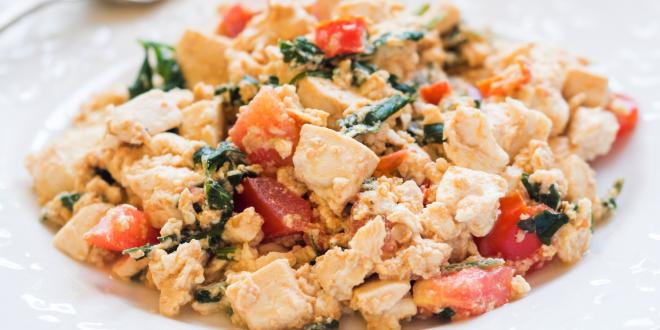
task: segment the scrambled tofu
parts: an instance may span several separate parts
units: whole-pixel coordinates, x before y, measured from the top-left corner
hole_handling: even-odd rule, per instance
[[[594,73],[586,60],[568,52],[534,43],[504,43],[467,25],[457,6],[436,0],[414,11],[393,0],[269,0],[258,5],[239,1],[219,7],[221,20],[214,31],[187,29],[174,47],[156,42],[144,41],[145,57],[134,82],[94,94],[73,118],[71,127],[26,159],[43,221],[61,227],[53,238],[54,247],[76,260],[108,269],[114,278],[140,282],[159,291],[159,313],[172,317],[188,306],[200,314],[229,313],[232,324],[249,329],[336,329],[344,314],[355,313],[364,318],[368,330],[399,330],[412,318],[440,317],[456,320],[485,313],[507,302],[525,297],[532,289],[525,279],[527,272],[554,259],[570,264],[581,260],[598,234],[592,225],[612,213],[623,184],[618,180],[605,198],[597,197],[596,174],[589,162],[610,152],[617,137],[629,133],[637,114],[630,112],[634,101],[611,91],[607,77]],[[524,238],[526,249],[515,249]]]

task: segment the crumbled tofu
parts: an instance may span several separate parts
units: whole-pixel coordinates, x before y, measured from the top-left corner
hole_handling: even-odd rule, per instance
[[[336,127],[336,123],[342,116],[345,110],[349,108],[358,108],[363,105],[368,104],[369,100],[353,92],[343,89],[336,85],[331,81],[326,79],[315,77],[307,77],[299,81],[297,92],[299,96],[301,104],[306,107],[323,110],[329,114],[328,123],[331,127]]]
[[[193,167],[192,157],[194,153],[202,147],[205,143],[198,141],[190,140],[173,133],[165,132],[154,135],[145,145],[149,154],[153,156],[160,156],[169,154],[181,157],[184,160],[190,160],[185,164],[190,167]]]
[[[512,278],[511,284],[512,292],[511,296],[511,300],[516,300],[520,299],[524,297],[528,294],[531,289],[530,285],[528,283],[523,276],[517,275]]]
[[[163,250],[159,249],[153,250],[149,255],[149,275],[155,286],[160,290],[159,307],[160,313],[169,316],[177,315],[180,311],[180,307],[192,301],[192,290],[204,281],[204,264],[207,257],[206,252],[202,249],[199,240],[194,240],[177,246],[176,251],[169,254]]]
[[[568,189],[566,198],[572,202],[585,197],[595,201],[596,195],[596,188],[595,173],[585,161],[576,155],[571,155],[567,157],[559,160],[559,167],[562,171],[568,183]]]
[[[548,117],[552,123],[551,136],[556,136],[563,133],[569,120],[570,111],[569,106],[557,89],[545,82],[537,84],[526,85],[521,88],[512,96],[525,104],[528,108],[540,111]]]
[[[379,217],[377,217],[370,221],[359,229],[355,234],[349,243],[349,245],[352,249],[360,252],[375,262],[379,262],[381,258],[381,250],[384,243],[384,240],[387,234],[384,221]]]
[[[346,0],[341,2],[333,9],[333,16],[340,18],[363,17],[369,20],[371,23],[376,23],[393,17],[404,8],[400,3],[388,0]]]
[[[312,271],[323,290],[336,299],[340,301],[350,300],[352,293],[352,288],[364,282],[365,277],[370,273],[373,267],[373,263],[371,259],[356,250],[351,249],[345,250],[338,248],[333,248],[323,255],[318,257]]]
[[[549,169],[555,167],[556,163],[555,156],[553,152],[550,148],[547,142],[538,140],[531,140],[527,147],[523,149],[516,156],[514,160],[514,166],[518,167],[526,172],[530,173],[542,169]]]
[[[182,122],[179,130],[179,134],[187,139],[202,141],[209,145],[214,146],[218,144],[223,138],[225,121],[218,100],[201,100],[181,110],[182,118]]]
[[[406,295],[408,294],[411,288],[409,280],[402,280],[398,281],[392,280],[372,280],[354,289],[350,303],[350,307],[365,314],[382,314],[391,308]]]
[[[53,243],[56,248],[73,258],[80,261],[85,261],[90,254],[91,248],[90,244],[84,239],[84,234],[98,223],[105,214],[113,205],[102,203],[97,203],[85,207],[79,210],[55,235],[53,239]]]
[[[498,145],[488,122],[486,115],[478,109],[460,106],[458,110],[445,114],[444,136],[447,141],[443,144],[448,158],[456,165],[482,171],[497,173],[502,170],[508,164],[509,160],[508,154]]]
[[[87,164],[86,159],[87,155],[91,153],[104,136],[105,128],[99,125],[91,126],[76,126],[66,131],[60,136],[53,139],[44,149],[37,153],[28,156],[26,162],[27,167],[33,179],[33,188],[38,196],[40,203],[45,203],[61,192],[74,190],[87,179],[92,178],[92,171]]]
[[[417,307],[412,298],[408,297],[402,299],[389,309],[381,314],[374,315],[370,314],[362,314],[367,323],[367,330],[400,330],[401,328],[400,321],[408,319],[416,315],[417,313]]]
[[[488,103],[483,105],[482,109],[486,114],[491,125],[493,134],[499,145],[508,153],[510,157],[514,157],[523,148],[527,146],[530,141],[535,139],[543,141],[547,140],[551,130],[552,122],[542,113],[538,111],[529,109],[522,102],[507,97],[506,102],[498,103]]]
[[[367,147],[355,140],[330,129],[307,124],[302,127],[299,142],[293,158],[296,177],[307,185],[310,189],[323,198],[327,200],[330,207],[335,213],[340,214],[348,201],[358,192],[363,181],[371,175],[379,162],[379,158]]]
[[[397,280],[410,279],[412,276],[424,278],[429,278],[439,273],[442,265],[448,261],[452,252],[452,248],[448,244],[436,242],[429,239],[417,239],[414,243],[404,249],[399,250],[394,257],[386,260],[376,266],[376,270],[381,279],[399,279]]]
[[[458,24],[460,20],[461,16],[459,9],[453,3],[442,1],[434,1],[426,12],[419,19],[419,23],[429,25],[439,32],[442,33],[446,32]]]
[[[217,85],[228,81],[227,66],[228,60],[225,56],[226,49],[230,47],[231,41],[227,38],[209,35],[192,29],[187,29],[176,46],[176,54],[177,60],[186,79],[186,83],[190,87],[194,86],[201,81],[212,85]]]
[[[600,108],[590,108],[580,107],[575,112],[571,120],[568,133],[571,142],[576,148],[576,152],[579,156],[588,161],[592,160],[598,156],[606,154],[610,149],[615,140],[619,125],[615,115]]]
[[[141,260],[136,260],[129,256],[125,255],[113,264],[112,269],[112,273],[122,279],[127,280],[133,276],[139,273],[147,267],[149,259],[145,258],[139,259]]]
[[[303,293],[295,277],[295,273],[285,260],[276,260],[252,274],[247,274],[240,280],[229,285],[226,290],[226,295],[230,302],[234,313],[240,317],[250,330],[270,330],[300,328],[308,322],[313,316],[312,298]]]
[[[472,235],[479,237],[486,235],[491,229],[497,216],[499,200],[507,190],[507,183],[501,176],[454,166],[446,171],[436,191],[436,203],[440,203],[448,207],[456,222],[465,224]]]
[[[576,67],[567,70],[562,92],[564,97],[569,100],[581,94],[584,95],[583,105],[591,107],[595,107],[604,106],[607,101],[609,93],[607,77],[591,72],[583,68]]]
[[[592,204],[589,199],[585,198],[576,201],[577,210],[573,209],[569,206],[565,212],[569,218],[569,222],[561,227],[554,235],[551,244],[557,248],[557,255],[562,262],[569,263],[573,263],[579,261],[587,250],[589,245],[592,234],[591,230]]]
[[[182,115],[176,104],[176,99],[170,94],[157,89],[155,89],[140,95],[118,107],[112,109],[110,117],[107,126],[108,132],[114,135],[121,141],[132,144],[141,144],[148,140],[151,136],[179,126],[182,120]]]
[[[236,244],[243,243],[249,243],[262,236],[261,227],[264,221],[262,217],[257,213],[255,211],[253,207],[249,207],[229,219],[225,225],[222,235],[222,239],[227,242]]]
[[[291,191],[300,196],[302,196],[309,191],[308,190],[304,183],[300,182],[295,176],[295,171],[293,166],[282,166],[277,169],[276,174],[277,181],[287,187]]]

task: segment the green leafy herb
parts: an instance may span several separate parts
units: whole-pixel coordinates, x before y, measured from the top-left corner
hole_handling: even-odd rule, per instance
[[[148,243],[142,246],[136,247],[135,247],[123,250],[121,254],[128,255],[135,260],[139,260],[145,257],[151,252],[155,245],[153,245]]]
[[[209,172],[213,172],[216,171],[222,167],[224,163],[229,163],[232,168],[237,166],[246,162],[244,153],[234,144],[228,141],[221,142],[217,148],[213,148],[205,146],[196,151],[193,155],[193,162],[196,164],[202,164],[205,169]]]
[[[283,55],[284,62],[288,63],[292,63],[295,65],[306,65],[304,64],[318,65],[323,60],[324,54],[322,50],[304,37],[297,37],[292,41],[285,41],[287,40],[280,41],[279,46],[280,50]]]
[[[405,31],[398,34],[394,35],[390,32],[387,32],[377,37],[371,44],[372,45],[367,45],[366,50],[362,56],[369,56],[375,54],[379,48],[386,44],[392,37],[401,41],[409,40],[412,41],[419,41],[424,37],[425,33],[421,31]]]
[[[327,320],[308,324],[303,327],[303,330],[334,330],[339,328],[339,320],[329,319]]]
[[[346,135],[353,137],[362,134],[375,132],[379,130],[382,123],[410,102],[410,97],[397,94],[374,104],[369,105],[355,113],[352,114],[341,120],[339,124]],[[359,118],[358,114],[365,113],[362,119]]]
[[[223,247],[214,249],[213,252],[214,253],[216,258],[218,259],[227,260],[233,260],[234,256],[236,252],[236,247],[232,246],[226,246],[228,247]]]
[[[495,267],[504,265],[504,260],[497,258],[487,258],[479,260],[471,261],[467,261],[459,263],[450,264],[443,267],[443,272],[454,272],[469,268],[476,267],[483,269],[487,269]]]
[[[131,276],[130,275],[130,280],[135,283],[141,283],[142,281],[142,277],[146,272],[146,267],[136,273]]]
[[[425,144],[432,143],[442,143],[446,141],[443,139],[444,127],[444,123],[436,123],[434,124],[428,124],[423,126],[423,141]]]
[[[624,182],[621,178],[615,181],[612,187],[608,192],[607,196],[603,198],[602,203],[603,207],[609,212],[616,210],[618,206],[616,200],[621,191],[623,187]]]
[[[568,216],[563,213],[557,213],[546,210],[528,219],[519,221],[517,225],[521,229],[531,233],[536,233],[536,234],[541,242],[546,245],[550,245],[552,237],[564,224],[568,223]]]
[[[69,211],[73,211],[73,208],[76,202],[81,198],[81,194],[79,193],[73,193],[71,194],[67,194],[60,196],[60,200],[63,206],[69,210]]]
[[[116,181],[112,176],[110,172],[105,169],[99,168],[94,168],[94,174],[100,177],[109,185],[113,185]]]
[[[450,322],[452,318],[456,314],[454,310],[453,309],[449,307],[445,307],[439,312],[435,314],[437,317],[439,319],[444,322]]]
[[[430,4],[429,3],[426,3],[412,13],[417,16],[421,16],[425,14],[430,8]]]
[[[309,71],[305,71],[300,73],[295,76],[290,80],[289,84],[294,85],[295,85],[301,80],[306,77],[318,77],[326,79],[328,79],[332,78],[332,72],[330,71],[316,70],[311,70]]]
[[[174,57],[174,49],[172,46],[153,41],[139,40],[144,49],[145,55],[144,59],[135,81],[129,88],[129,97],[133,98],[154,88],[159,88],[166,91],[176,88],[183,88],[185,85],[185,80],[179,65]],[[162,83],[157,86],[153,75],[156,74],[162,79]],[[151,64],[151,57],[155,58],[155,64]]]
[[[221,300],[225,293],[226,287],[226,283],[222,282],[217,282],[201,287],[194,292],[194,298],[196,302],[201,303],[213,303],[221,301]]]
[[[398,90],[405,94],[412,95],[416,93],[417,91],[417,87],[415,86],[399,82],[398,77],[391,73],[388,79],[388,82],[393,88]]]
[[[357,87],[361,85],[368,79],[370,75],[374,73],[377,70],[374,66],[363,61],[355,60],[351,62],[352,78],[351,82],[352,86],[356,86]]]
[[[221,210],[223,214],[229,214],[230,217],[233,210],[233,202],[232,195],[218,182],[212,179],[207,179],[204,186],[205,192],[207,197],[207,201],[209,208],[217,210]]]
[[[555,184],[550,185],[548,193],[542,193],[541,190],[542,186],[541,183],[531,183],[529,180],[529,174],[523,173],[521,177],[521,180],[528,193],[528,194],[531,199],[544,204],[556,210],[560,206],[561,197],[555,185]]]

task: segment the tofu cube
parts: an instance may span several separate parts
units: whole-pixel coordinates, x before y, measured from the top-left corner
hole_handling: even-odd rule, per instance
[[[105,214],[113,205],[102,203],[96,203],[82,208],[57,232],[53,239],[53,243],[56,248],[73,258],[79,261],[85,261],[90,254],[91,246],[83,237],[86,232],[96,225]]]
[[[608,78],[588,71],[583,68],[571,68],[566,73],[566,75],[562,90],[563,96],[568,100],[579,94],[584,93],[585,98],[582,104],[589,107],[595,107],[604,106],[608,99],[609,90],[608,87]]]
[[[299,143],[293,156],[293,160],[296,177],[303,182],[313,191],[328,202],[331,209],[337,214],[341,213],[348,200],[357,194],[363,181],[371,175],[377,166],[379,159],[374,152],[364,145],[353,139],[330,129],[307,124],[302,127]]]
[[[223,37],[207,35],[201,32],[189,29],[184,32],[176,47],[176,56],[187,83],[188,87],[193,87],[196,83],[202,82],[213,85],[224,83],[228,81],[227,60],[225,56],[225,50],[230,47],[231,40]]]
[[[271,330],[297,328],[301,328],[312,319],[313,313],[312,297],[305,295],[301,290],[296,280],[294,271],[285,259],[277,259],[255,272],[247,275],[240,280],[228,286],[226,290],[226,295],[231,303],[232,309],[246,324],[250,330]]]
[[[306,77],[299,82],[298,87],[298,93],[301,103],[304,107],[318,109],[322,110],[329,113],[329,118],[328,123],[330,127],[336,126],[336,122],[342,117],[344,111],[351,106],[356,107],[366,104],[370,101],[361,96],[350,91],[345,90],[336,85],[329,80],[316,77]]]

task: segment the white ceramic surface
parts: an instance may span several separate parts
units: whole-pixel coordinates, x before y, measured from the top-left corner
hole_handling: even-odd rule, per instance
[[[30,181],[24,166],[25,155],[40,146],[65,126],[81,101],[91,93],[117,82],[129,82],[141,59],[141,51],[134,39],[150,38],[168,41],[175,40],[186,25],[209,25],[215,13],[212,2],[201,0],[170,0],[151,7],[118,7],[98,1],[68,1],[50,7],[24,20],[0,36],[0,189],[0,329],[208,329],[228,324],[220,316],[200,317],[189,312],[175,320],[157,315],[157,295],[152,291],[133,285],[112,281],[106,273],[73,261],[51,247],[52,230],[38,222],[38,208],[30,190]],[[544,1],[518,0],[503,2],[473,0],[459,2],[469,22],[478,26],[489,25],[498,34],[522,40],[540,41],[562,46],[591,58],[598,70],[611,76],[611,87],[636,97],[641,105],[641,123],[632,138],[618,142],[611,154],[597,161],[599,191],[604,191],[615,178],[625,177],[626,185],[619,201],[620,211],[608,222],[596,228],[590,251],[579,264],[569,267],[554,265],[529,277],[534,289],[528,297],[480,317],[442,328],[501,329],[660,329],[660,126],[660,0],[603,1]],[[342,322],[342,329],[359,328],[359,321]],[[426,328],[427,323],[413,323],[408,329]],[[11,1],[0,0],[0,11]]]

